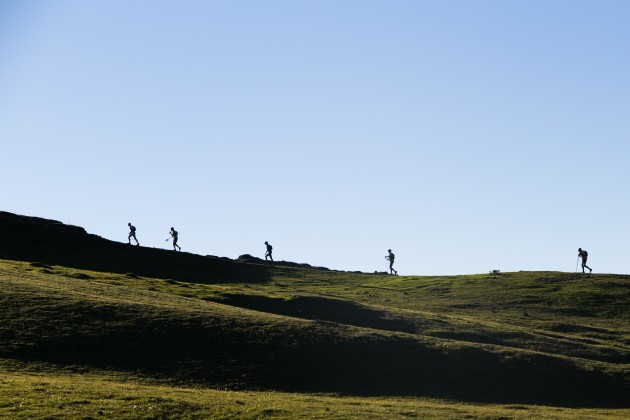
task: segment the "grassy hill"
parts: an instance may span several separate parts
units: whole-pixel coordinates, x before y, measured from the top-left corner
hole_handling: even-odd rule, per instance
[[[0,252],[0,415],[32,417],[66,416],[167,417],[384,417],[485,418],[596,417],[627,418],[630,414],[630,276],[539,272],[508,273],[497,276],[404,277],[331,271],[283,263],[276,267],[114,243],[57,222],[2,213],[0,217],[0,242],[17,244]]]

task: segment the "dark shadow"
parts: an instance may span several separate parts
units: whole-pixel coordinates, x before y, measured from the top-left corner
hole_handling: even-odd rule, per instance
[[[300,296],[288,299],[242,294],[223,294],[214,298],[206,300],[254,310],[305,319],[334,322],[349,325],[389,331],[394,331],[410,333],[417,333],[417,327],[415,323],[401,318],[388,318],[385,312],[374,310],[352,302],[329,298],[306,296]]]
[[[227,259],[159,249],[131,246],[127,244],[107,240],[95,235],[88,234],[83,228],[41,218],[21,216],[0,211],[0,259],[23,261],[35,261],[48,265],[58,265],[81,269],[124,274],[132,273],[138,276],[202,283],[237,282],[264,283],[270,279],[269,267]]]
[[[366,396],[423,396],[470,402],[504,404],[531,404],[574,407],[630,407],[629,386],[622,371],[615,373],[582,367],[571,360],[539,353],[503,352],[482,347],[432,344],[408,336],[349,332],[345,327],[327,323],[299,324],[266,323],[252,319],[228,319],[208,313],[183,315],[176,312],[162,312],[159,317],[150,317],[140,308],[131,305],[109,306],[91,302],[70,304],[60,301],[65,317],[46,324],[61,309],[53,303],[46,311],[38,304],[29,318],[29,325],[19,325],[17,313],[9,314],[9,322],[0,333],[0,357],[29,361],[42,361],[63,366],[126,371],[188,385],[194,384],[233,389],[265,389],[289,392],[326,393]],[[29,303],[14,307],[14,311],[28,311]],[[10,331],[19,332],[19,339],[8,335]],[[42,321],[34,322],[34,317],[41,317]]]

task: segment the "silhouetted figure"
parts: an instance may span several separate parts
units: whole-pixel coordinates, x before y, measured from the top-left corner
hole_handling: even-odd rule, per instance
[[[174,251],[180,250],[181,252],[181,248],[178,244],[177,246],[178,236],[178,232],[172,227],[171,226],[170,234],[172,238]]]
[[[582,260],[582,265],[581,263],[583,273],[585,273],[584,267],[589,269],[589,273],[592,273],[592,269],[587,266],[586,264],[588,256],[588,252],[579,248],[578,251],[578,255]]]
[[[136,228],[130,223],[128,223],[130,230],[128,237],[129,244],[131,244],[131,238],[132,238],[136,241],[136,245],[139,246],[139,243],[136,237]]]
[[[388,256],[384,257],[389,260],[390,264],[390,274],[396,274],[397,276],[397,272],[394,268],[393,270],[393,265],[395,260],[395,256],[391,251],[391,249],[388,249]]]
[[[270,260],[272,265],[273,265],[272,251],[273,247],[266,241],[265,242],[266,248],[265,259],[266,261]]]

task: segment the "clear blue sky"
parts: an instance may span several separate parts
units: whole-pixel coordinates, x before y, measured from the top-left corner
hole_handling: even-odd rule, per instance
[[[384,271],[386,250],[392,248],[400,274],[468,274],[492,270],[575,270],[578,246],[587,249],[594,272],[628,273],[628,159],[630,155],[630,2],[601,0],[421,1],[316,0],[310,1],[128,1],[0,0],[0,124],[2,195],[0,210],[55,219],[85,227],[91,233],[126,243],[128,221],[136,225],[141,245],[168,248],[168,230],[176,227],[184,251],[235,258],[246,253],[262,257],[266,239],[274,246],[275,258],[346,270]]]

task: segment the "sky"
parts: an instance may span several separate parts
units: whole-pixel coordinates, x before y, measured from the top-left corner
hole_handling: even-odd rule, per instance
[[[630,127],[630,2],[607,0],[412,0],[265,0],[133,0],[0,0],[0,131],[2,192],[0,210],[58,220],[111,240],[126,242],[130,221],[142,246],[170,249],[169,229],[179,230],[182,251],[235,258],[245,253],[264,258],[266,240],[274,246],[274,258],[343,270],[385,271],[387,249],[396,254],[395,267],[401,275],[446,275],[525,270],[575,271],[578,246],[587,250],[594,273],[630,273],[627,217],[629,213],[628,166]]]

